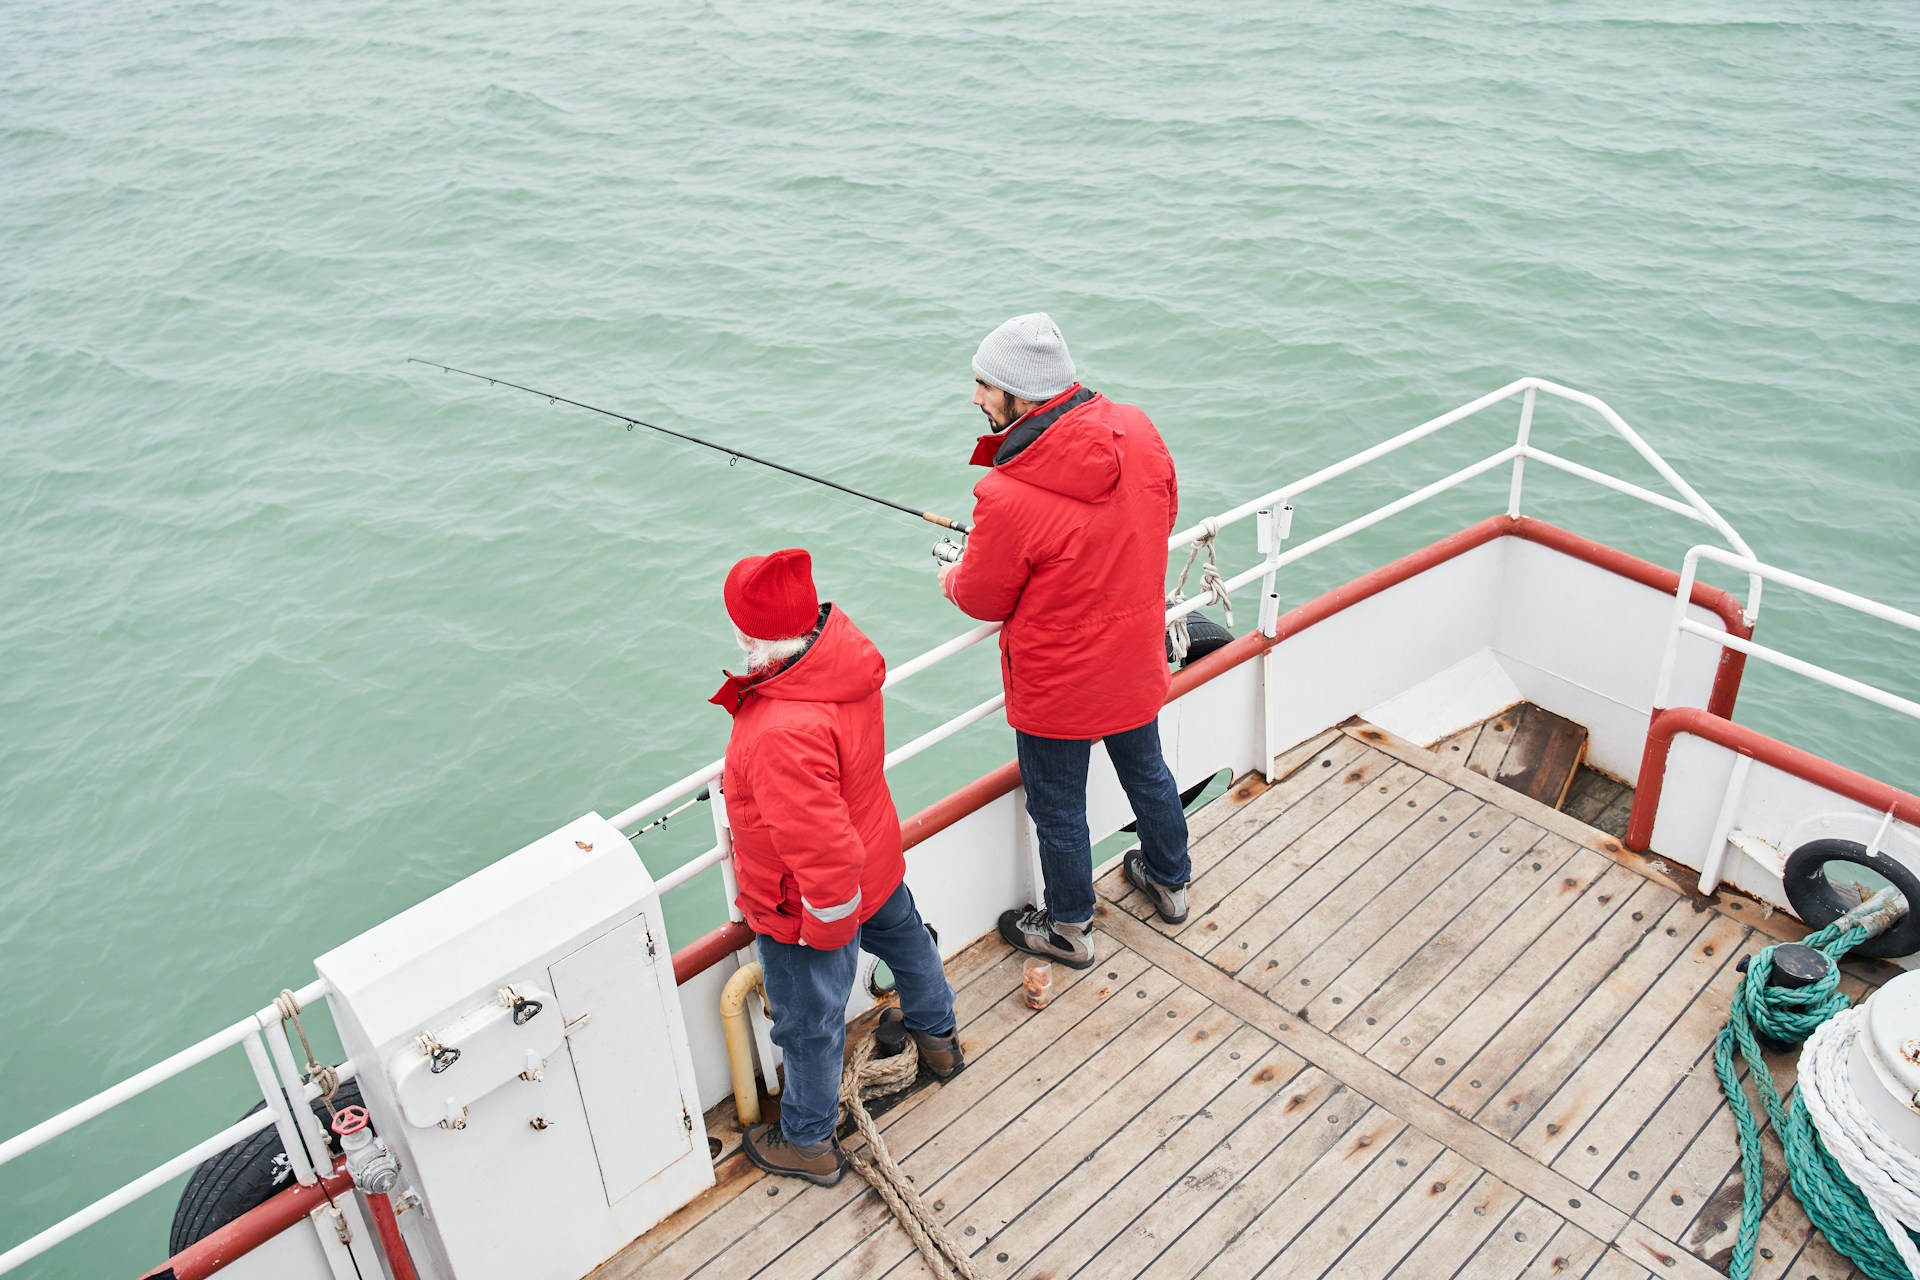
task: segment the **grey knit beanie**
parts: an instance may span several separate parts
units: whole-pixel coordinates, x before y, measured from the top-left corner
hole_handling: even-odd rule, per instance
[[[981,343],[971,365],[978,378],[1024,400],[1044,403],[1075,383],[1075,368],[1059,329],[1045,312],[1035,312],[1011,318],[992,331]]]

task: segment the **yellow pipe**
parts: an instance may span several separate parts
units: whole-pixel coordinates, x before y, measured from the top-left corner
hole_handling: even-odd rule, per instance
[[[758,962],[751,962],[738,969],[725,984],[720,1000],[720,1006],[739,1122],[743,1128],[760,1122],[759,1092],[753,1065],[753,1056],[746,1014],[746,1001],[749,993],[758,992],[764,1007],[766,999],[762,967]]]

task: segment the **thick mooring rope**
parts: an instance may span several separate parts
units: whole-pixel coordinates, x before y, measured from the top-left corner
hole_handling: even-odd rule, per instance
[[[1762,1212],[1762,1155],[1759,1127],[1737,1075],[1734,1049],[1744,1058],[1784,1150],[1793,1191],[1815,1225],[1872,1280],[1912,1280],[1917,1274],[1902,1257],[1913,1248],[1903,1228],[1899,1246],[1891,1239],[1869,1201],[1824,1146],[1799,1088],[1794,1091],[1791,1107],[1783,1103],[1756,1040],[1756,1032],[1780,1043],[1798,1044],[1851,1006],[1839,989],[1838,960],[1861,943],[1883,932],[1905,913],[1906,903],[1890,888],[1803,940],[1802,945],[1818,949],[1830,960],[1826,975],[1805,987],[1791,990],[1769,987],[1774,946],[1756,953],[1734,994],[1729,1020],[1715,1041],[1714,1065],[1738,1129],[1743,1189],[1741,1224],[1727,1273],[1731,1280],[1749,1280]]]
[[[915,1080],[919,1057],[912,1036],[907,1037],[904,1051],[890,1058],[874,1059],[875,1039],[870,1033],[858,1042],[842,1077],[841,1102],[865,1143],[866,1151],[849,1154],[849,1163],[881,1196],[937,1276],[981,1280],[967,1253],[923,1203],[907,1175],[893,1159],[866,1105],[867,1100],[902,1091]]]

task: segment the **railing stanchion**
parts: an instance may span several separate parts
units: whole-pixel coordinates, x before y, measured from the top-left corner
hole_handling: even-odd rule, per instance
[[[1712,894],[1721,882],[1727,855],[1727,843],[1732,827],[1733,818],[1743,793],[1752,759],[1744,755],[1737,755],[1728,779],[1721,809],[1717,818],[1713,834],[1702,862],[1699,889],[1704,894]]]
[[[1272,509],[1264,509],[1257,513],[1257,549],[1265,556],[1266,571],[1263,577],[1258,626],[1262,635],[1272,638],[1277,634],[1278,600],[1276,581],[1280,555],[1290,529],[1294,509],[1291,504],[1282,504],[1277,513]],[[1275,656],[1269,648],[1262,656],[1261,676],[1263,777],[1270,783],[1274,780],[1274,762],[1278,754],[1278,745],[1276,741],[1278,697],[1275,676]]]
[[[1508,510],[1508,517],[1518,519],[1521,513],[1524,468],[1530,439],[1530,432],[1537,396],[1537,387],[1529,384],[1525,390],[1516,444],[1518,451],[1514,459]]]
[[[311,1185],[317,1178],[287,1098],[275,1076],[258,1030],[242,1042],[262,1097],[279,1133],[282,1145],[296,1180],[302,1185]],[[294,1095],[305,1106],[304,1090]]]

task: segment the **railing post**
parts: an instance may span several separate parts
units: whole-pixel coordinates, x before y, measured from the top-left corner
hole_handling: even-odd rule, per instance
[[[242,1042],[258,1086],[280,1136],[283,1147],[296,1180],[302,1185],[312,1185],[317,1178],[287,1098],[275,1076],[260,1034],[257,1030]],[[302,1106],[306,1106],[303,1092],[295,1095]]]
[[[1529,444],[1531,423],[1536,403],[1537,387],[1528,384],[1524,396],[1516,444],[1519,452],[1514,458],[1508,510],[1509,517],[1517,519],[1520,515],[1526,450]]]
[[[1277,514],[1271,509],[1260,510],[1256,515],[1257,546],[1266,559],[1258,624],[1261,634],[1271,639],[1277,634],[1278,598],[1276,583],[1279,558],[1290,530],[1294,507],[1283,503]],[[1270,784],[1273,780],[1273,765],[1278,753],[1276,740],[1278,696],[1274,674],[1276,658],[1269,648],[1262,656],[1262,774]]]
[[[1721,809],[1717,818],[1713,835],[1703,860],[1698,889],[1704,894],[1712,894],[1722,881],[1727,855],[1727,843],[1732,827],[1732,820],[1743,793],[1753,758],[1745,755],[1737,755],[1730,773]]]

